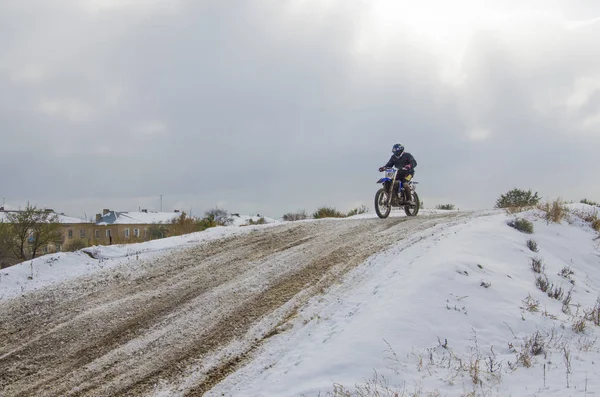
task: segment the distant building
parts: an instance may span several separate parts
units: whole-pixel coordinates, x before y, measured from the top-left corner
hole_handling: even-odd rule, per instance
[[[93,231],[94,241],[99,241],[100,243],[121,242],[126,242],[132,240],[143,241],[151,238],[151,227],[163,224],[168,224],[182,215],[177,209],[173,212],[154,212],[143,210],[136,212],[121,212],[104,209],[102,214],[96,214],[96,221],[93,227]]]
[[[41,254],[63,251],[73,244],[79,243],[84,246],[101,245],[149,240],[151,237],[152,227],[170,223],[181,215],[180,211],[168,212],[154,212],[143,210],[136,212],[120,212],[104,209],[102,213],[96,215],[95,222],[80,219],[56,213],[52,209],[45,210],[56,214],[58,221],[61,225],[61,240],[42,248]],[[8,213],[20,211],[14,210],[7,210],[0,206],[0,222],[6,222]]]

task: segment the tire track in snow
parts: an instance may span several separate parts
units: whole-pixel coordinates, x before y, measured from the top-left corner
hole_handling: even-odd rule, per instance
[[[33,396],[150,395],[159,382],[185,386],[181,394],[200,396],[242,364],[263,340],[278,331],[277,325],[296,307],[323,290],[345,273],[375,253],[410,234],[467,215],[463,213],[408,218],[330,220],[290,223],[255,231],[247,235],[205,243],[140,264],[136,273],[121,268],[93,276],[71,285],[48,288],[0,303],[0,388],[6,396],[27,395]],[[248,330],[269,316],[273,317],[272,324],[253,340],[241,345],[238,351],[223,353],[233,342],[248,338]],[[287,304],[290,308],[277,315],[272,314]]]

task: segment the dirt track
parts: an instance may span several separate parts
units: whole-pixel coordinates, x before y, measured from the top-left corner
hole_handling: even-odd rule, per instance
[[[138,264],[135,273],[122,268],[97,274],[66,286],[49,288],[0,303],[0,396],[129,396],[152,395],[158,386],[165,383],[181,385],[179,395],[200,396],[251,357],[254,349],[270,336],[280,331],[285,320],[310,297],[321,292],[344,273],[363,262],[368,257],[412,233],[465,215],[453,213],[445,216],[310,222],[292,223],[257,230],[240,237],[217,240]],[[260,333],[254,335],[260,322]]]

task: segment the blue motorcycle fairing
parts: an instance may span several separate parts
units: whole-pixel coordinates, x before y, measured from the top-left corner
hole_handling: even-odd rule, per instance
[[[376,183],[379,183],[377,184],[381,183],[390,182],[393,180],[389,178],[383,178],[379,179]]]

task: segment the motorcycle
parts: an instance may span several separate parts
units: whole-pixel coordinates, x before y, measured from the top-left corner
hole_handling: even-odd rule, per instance
[[[409,181],[404,183],[402,180],[395,180],[399,170],[393,167],[384,169],[385,175],[376,182],[384,185],[375,193],[375,210],[379,218],[387,218],[391,211],[392,207],[403,207],[407,216],[416,216],[420,208],[420,201],[418,195],[415,190],[415,186],[418,182]],[[411,197],[406,197],[406,192],[404,188],[405,183],[410,184]]]

